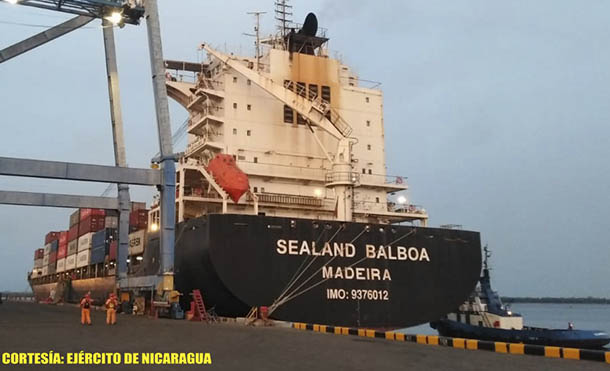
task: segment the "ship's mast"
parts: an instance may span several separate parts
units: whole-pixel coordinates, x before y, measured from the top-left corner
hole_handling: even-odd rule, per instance
[[[249,12],[246,14],[254,15],[256,19],[256,23],[254,28],[255,34],[247,34],[247,33],[244,35],[250,36],[254,36],[256,39],[255,43],[256,49],[256,62],[257,60],[256,69],[258,71],[260,71],[260,65],[261,51],[260,44],[261,46],[260,35],[260,16],[264,14],[266,14],[266,12],[259,11],[255,11],[253,12]]]
[[[285,37],[287,33],[288,26],[293,22],[291,18],[293,14],[292,11],[292,5],[288,5],[290,0],[275,0],[275,12],[276,16],[275,17],[278,22],[277,27],[283,43]]]

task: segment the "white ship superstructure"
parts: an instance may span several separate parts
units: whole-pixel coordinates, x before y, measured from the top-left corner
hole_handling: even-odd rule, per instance
[[[167,93],[189,111],[188,145],[179,162],[177,173],[177,222],[211,213],[254,214],[274,216],[389,224],[408,221],[425,227],[428,216],[422,208],[411,205],[403,194],[407,189],[406,178],[386,175],[386,165],[382,91],[377,87],[364,87],[351,68],[328,55],[326,31],[318,30],[316,17],[311,13],[303,26],[286,26],[277,36],[262,40],[257,46],[257,57],[251,57],[222,53],[206,44],[201,46],[208,54],[208,60],[203,63],[167,61]],[[206,169],[208,162],[218,154],[229,154],[235,158],[237,166],[248,176],[250,189],[237,203],[231,201],[227,194]],[[192,79],[184,77],[192,72]]]

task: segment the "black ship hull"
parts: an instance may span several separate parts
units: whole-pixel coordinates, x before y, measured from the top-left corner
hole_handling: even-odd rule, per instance
[[[259,216],[218,214],[190,220],[178,225],[176,233],[175,266],[175,286],[184,294],[200,288],[207,308],[213,307],[218,314],[228,316],[244,316],[252,307],[269,306],[272,319],[342,326],[395,328],[411,326],[435,320],[459,306],[475,287],[481,268],[480,236],[478,232],[405,226],[372,225]],[[185,295],[183,305],[188,308],[189,296]]]

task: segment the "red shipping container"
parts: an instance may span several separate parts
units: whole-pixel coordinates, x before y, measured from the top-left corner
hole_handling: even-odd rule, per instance
[[[130,214],[130,223],[129,221],[130,226],[138,230],[142,229],[146,229],[148,224],[148,210],[143,209],[140,210],[132,211]]]
[[[85,234],[92,232],[96,232],[100,230],[105,228],[105,216],[93,215],[86,219],[81,221],[79,225],[78,232],[78,238]]]
[[[66,245],[67,245],[68,241],[68,231],[61,231],[59,237],[59,246]]]
[[[146,209],[146,203],[144,202],[131,202],[131,211],[135,211],[143,209]]]
[[[58,247],[57,254],[57,259],[61,259],[66,257],[67,255],[67,244],[65,245],[61,245]]]
[[[91,216],[105,216],[105,210],[103,209],[94,209],[87,208],[83,209],[80,209],[80,221],[84,221],[86,219]]]
[[[59,239],[60,232],[49,232],[45,237],[45,245],[51,243],[51,242]]]
[[[68,234],[68,242],[70,242],[76,240],[79,236],[79,224],[76,224],[69,229]]]
[[[109,261],[111,261],[116,260],[118,249],[118,241],[114,241],[110,243],[109,256],[108,254]]]
[[[44,249],[39,249],[35,250],[35,256],[34,254],[35,260],[44,258]]]
[[[57,259],[57,251],[53,252],[52,251],[49,255],[49,264],[51,264],[56,263]]]

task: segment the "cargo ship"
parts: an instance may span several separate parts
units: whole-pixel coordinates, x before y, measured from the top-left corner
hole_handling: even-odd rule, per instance
[[[386,168],[383,99],[380,84],[361,79],[350,66],[329,55],[327,30],[319,27],[317,17],[311,12],[302,25],[291,22],[291,5],[285,0],[275,2],[277,32],[265,38],[257,25],[254,57],[223,53],[204,43],[198,47],[208,55],[203,62],[166,60],[166,84],[168,95],[187,110],[189,117],[183,128],[188,134],[188,144],[178,161],[176,176],[176,233],[174,282],[184,308],[188,310],[191,290],[200,289],[206,306],[225,316],[245,316],[253,308],[265,306],[273,319],[333,325],[390,328],[406,327],[435,320],[458,306],[475,288],[481,267],[480,234],[474,231],[429,227],[427,210],[410,202],[406,177],[389,175]],[[136,276],[159,272],[159,239],[153,229],[159,224],[159,201],[153,200],[148,216],[146,246],[136,262],[130,253],[130,274]]]

